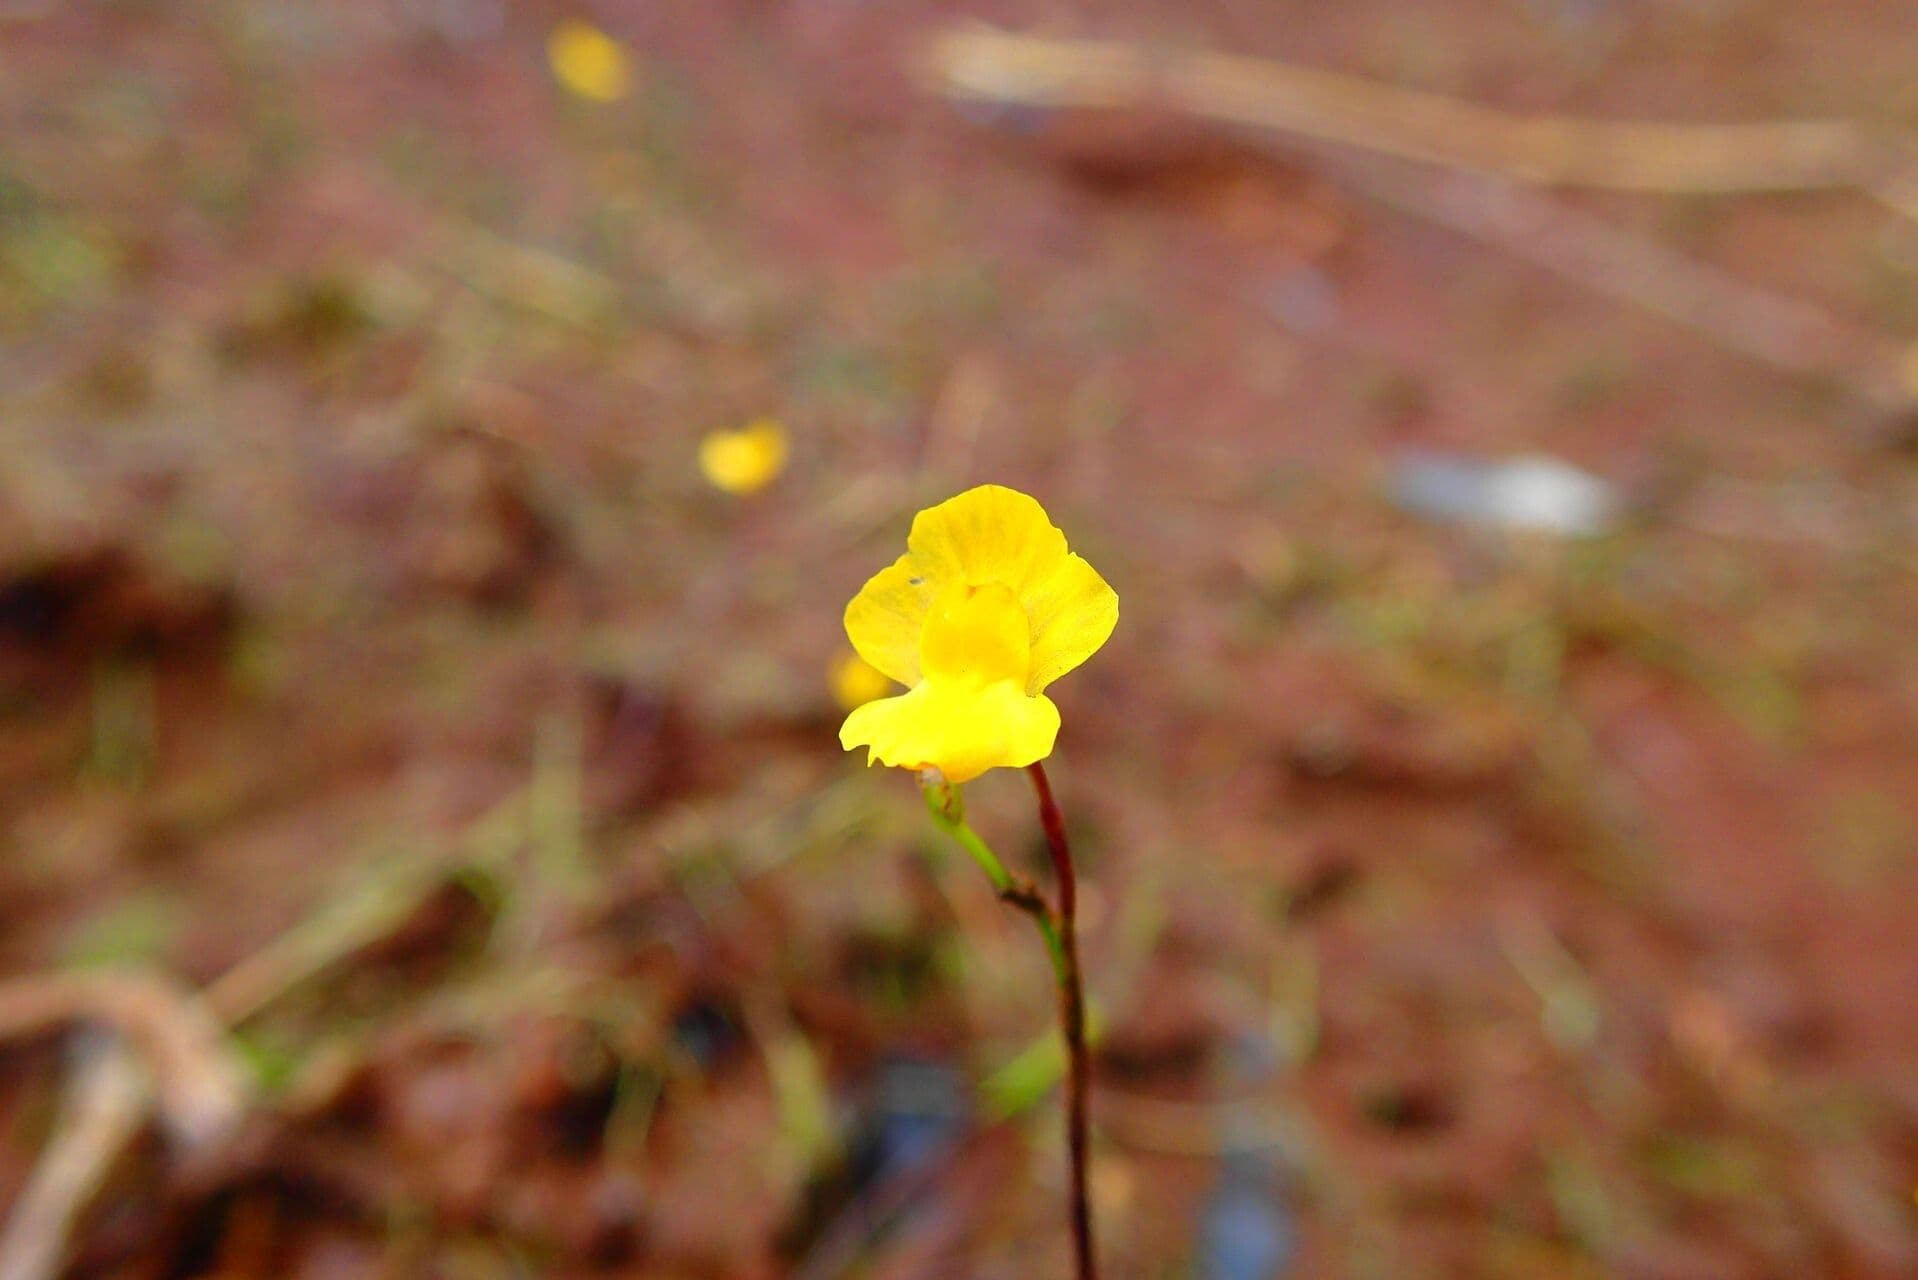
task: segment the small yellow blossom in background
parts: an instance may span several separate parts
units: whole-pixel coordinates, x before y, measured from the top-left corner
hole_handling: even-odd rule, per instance
[[[715,487],[730,494],[747,495],[760,491],[784,470],[789,450],[788,434],[784,425],[775,419],[761,418],[735,430],[716,430],[708,433],[700,444],[699,465],[706,479]]]
[[[596,102],[611,102],[625,97],[630,90],[632,77],[631,59],[626,49],[598,27],[580,19],[567,19],[553,27],[548,39],[548,57],[552,72],[562,85],[577,96]]]
[[[854,652],[847,651],[835,660],[828,673],[833,696],[842,709],[851,711],[865,704],[886,696],[895,688],[893,682]]]
[[[907,693],[866,703],[850,713],[839,734],[844,748],[868,747],[868,762],[915,769],[937,768],[950,783],[963,783],[992,768],[1029,766],[1051,754],[1060,722],[1057,708],[1043,692],[1050,683],[1081,664],[1102,646],[1118,622],[1118,601],[1112,589],[1083,558],[1068,551],[1065,537],[1034,498],[1009,488],[986,484],[918,513],[909,532],[907,553],[869,580],[845,611],[845,627],[854,647],[871,667],[909,688]]]
[[[1904,352],[1900,365],[1900,371],[1905,390],[1914,397],[1918,397],[1918,343],[1914,343]]]

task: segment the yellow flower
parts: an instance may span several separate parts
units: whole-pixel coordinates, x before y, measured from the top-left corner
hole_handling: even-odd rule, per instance
[[[845,610],[845,628],[859,656],[883,674],[909,687],[908,693],[863,704],[849,715],[839,734],[844,748],[868,747],[868,761],[915,769],[936,768],[952,783],[963,783],[994,767],[1023,767],[1050,755],[1059,726],[1059,711],[1043,691],[1050,683],[1085,661],[1104,644],[1118,621],[1117,595],[1082,557],[1068,552],[1066,539],[1034,498],[1002,486],[989,485],[971,489],[918,514],[909,533],[907,553],[869,580]]]
[[[893,688],[893,682],[854,652],[845,652],[833,663],[829,673],[831,688],[835,699],[844,710],[851,711],[864,704],[886,696]]]
[[[753,494],[763,488],[781,473],[788,458],[788,434],[783,424],[772,418],[761,418],[735,430],[718,430],[708,433],[700,444],[699,465],[707,480],[722,491],[737,495]]]
[[[564,87],[580,97],[599,102],[611,102],[625,97],[630,89],[632,76],[631,61],[625,48],[599,28],[583,20],[567,19],[556,25],[548,36],[548,59],[554,75]]]

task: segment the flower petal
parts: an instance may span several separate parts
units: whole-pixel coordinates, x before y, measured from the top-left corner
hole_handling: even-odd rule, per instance
[[[967,782],[994,767],[1024,767],[1051,754],[1060,723],[1057,707],[1045,696],[1029,696],[1013,681],[1003,681],[980,689],[931,680],[902,695],[867,703],[853,711],[842,726],[840,740],[847,750],[868,746],[868,762],[918,769],[936,767],[953,783]]]
[[[845,609],[844,628],[857,654],[873,667],[900,684],[913,685],[920,680],[919,643],[925,620],[936,592],[935,586],[920,575],[909,553],[870,578]]]
[[[919,572],[937,587],[954,580],[970,585],[1003,583],[1024,601],[1027,586],[1055,570],[1067,556],[1065,535],[1053,525],[1042,506],[1031,496],[996,484],[974,487],[916,515],[907,543]]]
[[[1052,569],[1029,584],[1021,593],[1031,629],[1031,658],[1026,687],[1028,694],[1039,694],[1053,681],[1081,664],[1102,646],[1116,627],[1119,603],[1115,592],[1086,560],[1074,553],[1061,559]]]

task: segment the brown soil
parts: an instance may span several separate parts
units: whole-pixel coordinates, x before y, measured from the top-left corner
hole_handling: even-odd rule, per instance
[[[1302,1276],[1894,1277],[1918,1274],[1918,677],[1913,472],[1884,399],[1788,373],[1365,193],[1348,161],[1163,119],[956,111],[912,82],[913,47],[956,8],[815,0],[594,6],[636,60],[632,95],[600,105],[561,92],[543,55],[556,5],[0,5],[0,974],[128,964],[177,976],[229,1017],[250,1100],[233,1133],[195,1149],[156,1124],[119,1158],[73,1235],[75,1276],[627,1275],[666,1278],[1063,1275],[1060,1144],[1045,1082],[1007,1107],[1005,1069],[1049,1027],[1050,997],[1030,931],[927,831],[911,781],[841,756],[828,682],[843,604],[925,503],[988,478],[1034,491],[1122,597],[1109,650],[1056,689],[1066,722],[1053,770],[1085,865],[1087,966],[1101,1015],[1098,1211],[1112,1277],[1209,1275],[1200,1229],[1227,1151],[1271,1134]],[[1680,121],[1842,116],[1909,128],[1916,14],[1904,0],[1693,5],[1007,2],[966,8],[1005,26],[1230,48],[1521,108]],[[1918,226],[1858,196],[1563,196],[1570,206],[1895,342],[1918,332]],[[1559,455],[1621,486],[1628,526],[1598,541],[1507,537],[1417,520],[1387,499],[1392,462],[1411,449]],[[87,1045],[62,1025],[0,1041],[0,1204],[62,1131],[61,1086]],[[792,428],[792,467],[749,500],[707,490],[693,462],[703,432],[770,413]],[[861,1165],[898,1078],[952,1094],[943,1146],[908,1177]],[[980,826],[1038,875],[1029,798],[1011,773],[969,789]]]

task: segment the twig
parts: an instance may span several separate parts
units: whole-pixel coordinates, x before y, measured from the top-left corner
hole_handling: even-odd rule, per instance
[[[233,1131],[250,1101],[244,1073],[225,1042],[225,1027],[243,1021],[286,991],[381,936],[405,919],[447,874],[446,867],[420,867],[399,884],[383,883],[379,892],[351,899],[319,915],[239,964],[199,995],[150,974],[58,974],[33,976],[0,983],[0,1041],[66,1023],[93,1023],[112,1029],[111,1043],[86,1057],[70,1085],[68,1110],[0,1237],[0,1280],[47,1280],[56,1273],[74,1224],[113,1161],[139,1131],[152,1099],[171,1134],[191,1146],[214,1143]]]
[[[150,1099],[132,1053],[115,1037],[98,1037],[83,1043],[81,1060],[68,1087],[55,1134],[17,1202],[0,1241],[0,1280],[49,1280],[58,1273],[74,1220],[104,1179],[118,1155],[144,1122]]]
[[[1603,121],[1569,116],[1509,113],[1433,93],[1405,89],[1360,77],[1236,55],[1156,49],[1118,42],[1043,38],[974,26],[945,32],[930,45],[926,69],[947,96],[1057,108],[1112,108],[1160,105],[1224,123],[1278,130],[1325,142],[1533,183],[1679,193],[1722,193],[1856,188],[1910,215],[1918,182],[1913,150],[1848,119],[1711,125]]]
[[[1420,175],[1375,164],[1343,163],[1339,178],[1389,206],[1503,249],[1575,283],[1637,305],[1698,332],[1734,352],[1796,375],[1836,377],[1864,400],[1886,409],[1908,407],[1912,398],[1899,371],[1903,349],[1882,334],[1840,318],[1815,305],[1750,284],[1718,268],[1635,235],[1525,188],[1443,175]]]
[[[202,1001],[188,990],[153,975],[103,973],[25,977],[0,984],[0,1040],[40,1031],[46,1027],[71,1022],[97,1024],[111,1029],[148,1065],[161,1114],[171,1132],[192,1146],[215,1141],[229,1132],[247,1107],[246,1076],[224,1043],[223,1030]]]
[[[1607,122],[1567,117],[1517,115],[1354,77],[1233,55],[1164,51],[1114,42],[1055,40],[974,27],[944,33],[931,46],[926,67],[937,90],[952,98],[1026,107],[1077,109],[1165,108],[1223,125],[1252,126],[1291,134],[1316,155],[1337,165],[1340,178],[1387,205],[1505,249],[1563,277],[1689,326],[1728,349],[1794,374],[1829,375],[1876,409],[1907,414],[1914,404],[1901,346],[1883,335],[1812,305],[1744,282],[1725,271],[1615,228],[1522,187],[1425,173],[1352,154],[1357,150],[1525,184],[1579,186],[1680,194],[1847,189],[1864,191],[1901,214],[1918,220],[1918,151],[1909,142],[1879,137],[1854,121],[1829,121],[1721,126]]]

